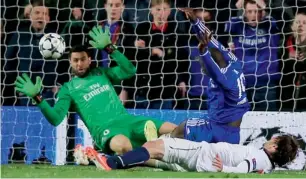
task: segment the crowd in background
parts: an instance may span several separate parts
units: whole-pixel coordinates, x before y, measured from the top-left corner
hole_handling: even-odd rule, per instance
[[[124,105],[129,108],[169,109],[207,109],[207,89],[209,78],[200,70],[198,44],[189,21],[177,8],[184,7],[194,8],[198,17],[205,22],[207,26],[218,40],[244,62],[243,69],[246,79],[246,89],[249,101],[253,105],[251,110],[272,111],[306,111],[306,0],[219,0],[213,1],[195,0],[94,0],[71,0],[67,1],[51,0],[1,0],[1,96],[2,105],[32,105],[31,100],[14,90],[14,82],[18,74],[27,72],[33,80],[37,76],[42,76],[44,88],[41,95],[53,105],[58,90],[63,83],[69,81],[71,77],[67,53],[59,60],[44,60],[39,52],[38,43],[43,34],[51,32],[60,34],[64,37],[68,50],[71,46],[88,43],[88,32],[94,25],[110,26],[111,40],[137,67],[137,75],[129,80],[124,80],[120,86],[116,86],[116,90]],[[113,67],[117,65],[105,52],[92,49],[93,66]]]

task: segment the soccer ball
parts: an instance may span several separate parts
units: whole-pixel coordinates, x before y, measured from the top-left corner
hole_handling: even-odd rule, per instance
[[[40,40],[39,45],[39,50],[41,54],[44,58],[48,59],[53,58],[51,59],[56,59],[60,58],[63,54],[65,50],[66,46],[64,39],[58,34],[54,33],[47,33],[49,34],[45,34]]]

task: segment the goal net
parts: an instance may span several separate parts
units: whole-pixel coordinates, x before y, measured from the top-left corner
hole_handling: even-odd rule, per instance
[[[72,46],[89,43],[88,31],[97,24],[110,27],[112,42],[136,65],[137,73],[134,77],[115,86],[116,91],[125,106],[131,114],[149,116],[178,124],[185,119],[193,117],[200,117],[207,114],[207,107],[209,78],[201,70],[199,60],[198,43],[188,19],[178,8],[187,7],[194,8],[196,14],[213,34],[215,38],[242,61],[247,86],[240,88],[246,90],[251,109],[244,117],[241,129],[241,144],[259,147],[273,136],[286,133],[296,136],[300,143],[301,151],[297,161],[288,168],[293,169],[302,169],[305,164],[306,144],[306,60],[306,11],[305,1],[280,1],[248,0],[220,0],[216,1],[190,0],[183,1],[157,0],[144,1],[140,0],[90,0],[81,2],[48,0],[20,0],[16,1],[1,1],[1,157],[1,163],[49,163],[61,165],[73,162],[72,152],[75,144],[92,145],[91,136],[77,114],[71,112],[59,126],[55,127],[49,124],[40,111],[25,95],[15,92],[14,85],[15,78],[22,73],[28,73],[33,79],[37,76],[41,76],[43,80],[42,96],[52,105],[56,102],[56,95],[61,85],[72,78],[68,57],[68,51]],[[44,60],[39,52],[38,43],[43,34],[48,32],[58,33],[66,40],[67,52],[59,60]],[[101,51],[91,49],[93,66],[112,67],[117,65],[108,55]]]

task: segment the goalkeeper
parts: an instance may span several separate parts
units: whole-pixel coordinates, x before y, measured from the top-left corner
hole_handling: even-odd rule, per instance
[[[118,84],[122,80],[129,78],[136,74],[136,69],[132,63],[120,52],[111,43],[108,26],[104,30],[100,27],[95,27],[89,32],[89,36],[93,39],[89,42],[95,49],[104,50],[117,62],[118,66],[111,68],[96,68],[90,69],[91,59],[86,48],[82,46],[71,48],[69,55],[70,64],[75,75],[73,79],[62,86],[58,94],[58,100],[53,109],[44,99],[39,96],[41,88],[41,79],[37,77],[35,86],[26,74],[17,77],[16,84],[16,90],[25,94],[34,100],[46,118],[53,126],[57,126],[62,122],[70,107],[78,113],[89,131],[97,147],[107,154],[114,154],[112,153],[122,154],[142,145],[147,141],[155,139],[160,135],[171,132],[176,126],[170,123],[146,117],[139,116],[135,116],[128,114],[117,95],[112,84]],[[82,148],[78,151],[84,151]]]

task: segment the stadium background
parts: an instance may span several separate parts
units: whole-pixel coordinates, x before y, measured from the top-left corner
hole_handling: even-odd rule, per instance
[[[38,53],[38,41],[41,34],[30,28],[30,5],[40,0],[29,1],[25,0],[1,0],[1,143],[1,164],[14,163],[51,163],[59,165],[68,164],[73,164],[72,150],[76,143],[91,144],[90,137],[76,114],[71,112],[60,126],[55,128],[48,124],[38,109],[25,97],[15,92],[12,85],[18,72],[27,72],[33,76],[40,75],[44,77],[44,86],[43,95],[53,105],[56,93],[60,85],[71,78],[67,53],[60,60],[44,60]],[[277,57],[279,65],[277,73],[281,75],[276,82],[268,81],[263,84],[253,83],[247,87],[252,110],[245,116],[241,133],[241,143],[247,145],[253,144],[259,147],[272,136],[282,133],[289,133],[295,135],[299,140],[302,150],[297,161],[288,168],[295,169],[302,169],[305,164],[306,134],[305,111],[306,91],[305,58],[301,59],[288,55],[294,49],[294,53],[301,44],[290,43],[296,32],[292,27],[296,13],[301,12],[306,12],[305,7],[306,2],[302,0],[276,0],[272,1],[266,0],[266,15],[272,16],[276,20],[279,31],[277,33],[280,38],[277,48]],[[196,58],[192,54],[194,43],[189,23],[183,14],[176,9],[180,7],[189,7],[205,9],[204,19],[216,35],[216,38],[228,48],[228,42],[236,36],[226,31],[226,25],[230,18],[244,14],[237,4],[238,0],[197,1],[189,0],[172,0],[170,5],[171,11],[168,20],[170,24],[175,23],[173,31],[178,39],[182,39],[183,43],[171,44],[175,49],[177,60],[187,64],[188,69],[179,66],[180,70],[171,72],[176,79],[174,84],[158,85],[157,97],[149,93],[156,87],[149,86],[144,92],[140,85],[144,85],[140,77],[144,74],[137,74],[138,78],[126,81],[116,88],[125,105],[133,115],[146,115],[177,123],[189,117],[198,117],[206,114],[206,97],[207,77],[201,73],[198,82],[192,83],[193,74],[199,77],[199,71],[189,71]],[[66,1],[46,0],[42,2],[50,9],[50,22],[44,32],[55,32],[61,34],[65,39],[69,49],[72,45],[87,43],[87,31],[95,24],[105,25],[107,16],[103,0],[94,0],[82,1],[72,0]],[[145,58],[139,55],[134,44],[127,44],[122,40],[134,32],[138,38],[149,34],[137,34],[137,28],[141,23],[152,21],[152,15],[150,15],[150,0],[127,0],[120,19],[129,24],[129,29],[125,26],[118,31],[119,35],[116,42],[119,47],[134,63],[139,65],[138,58]],[[103,53],[93,50],[92,51],[97,66],[114,66]],[[138,68],[147,69],[145,78],[151,77],[160,72],[150,68],[151,60],[148,67],[142,66]],[[268,73],[262,74],[246,74],[257,79],[263,75],[270,79],[274,74]],[[177,82],[180,77],[185,82],[186,88]],[[190,54],[181,59],[180,55],[185,53]],[[167,90],[173,95],[163,94]],[[24,61],[31,62],[23,67]],[[267,31],[267,36],[272,35],[272,32]],[[267,46],[263,48],[273,49],[274,47]],[[191,48],[185,52],[179,50]],[[301,32],[306,36],[306,30]],[[255,64],[261,62],[255,60]],[[149,54],[149,59],[153,56]],[[275,93],[270,93],[271,89]],[[254,47],[255,51],[259,48]]]

